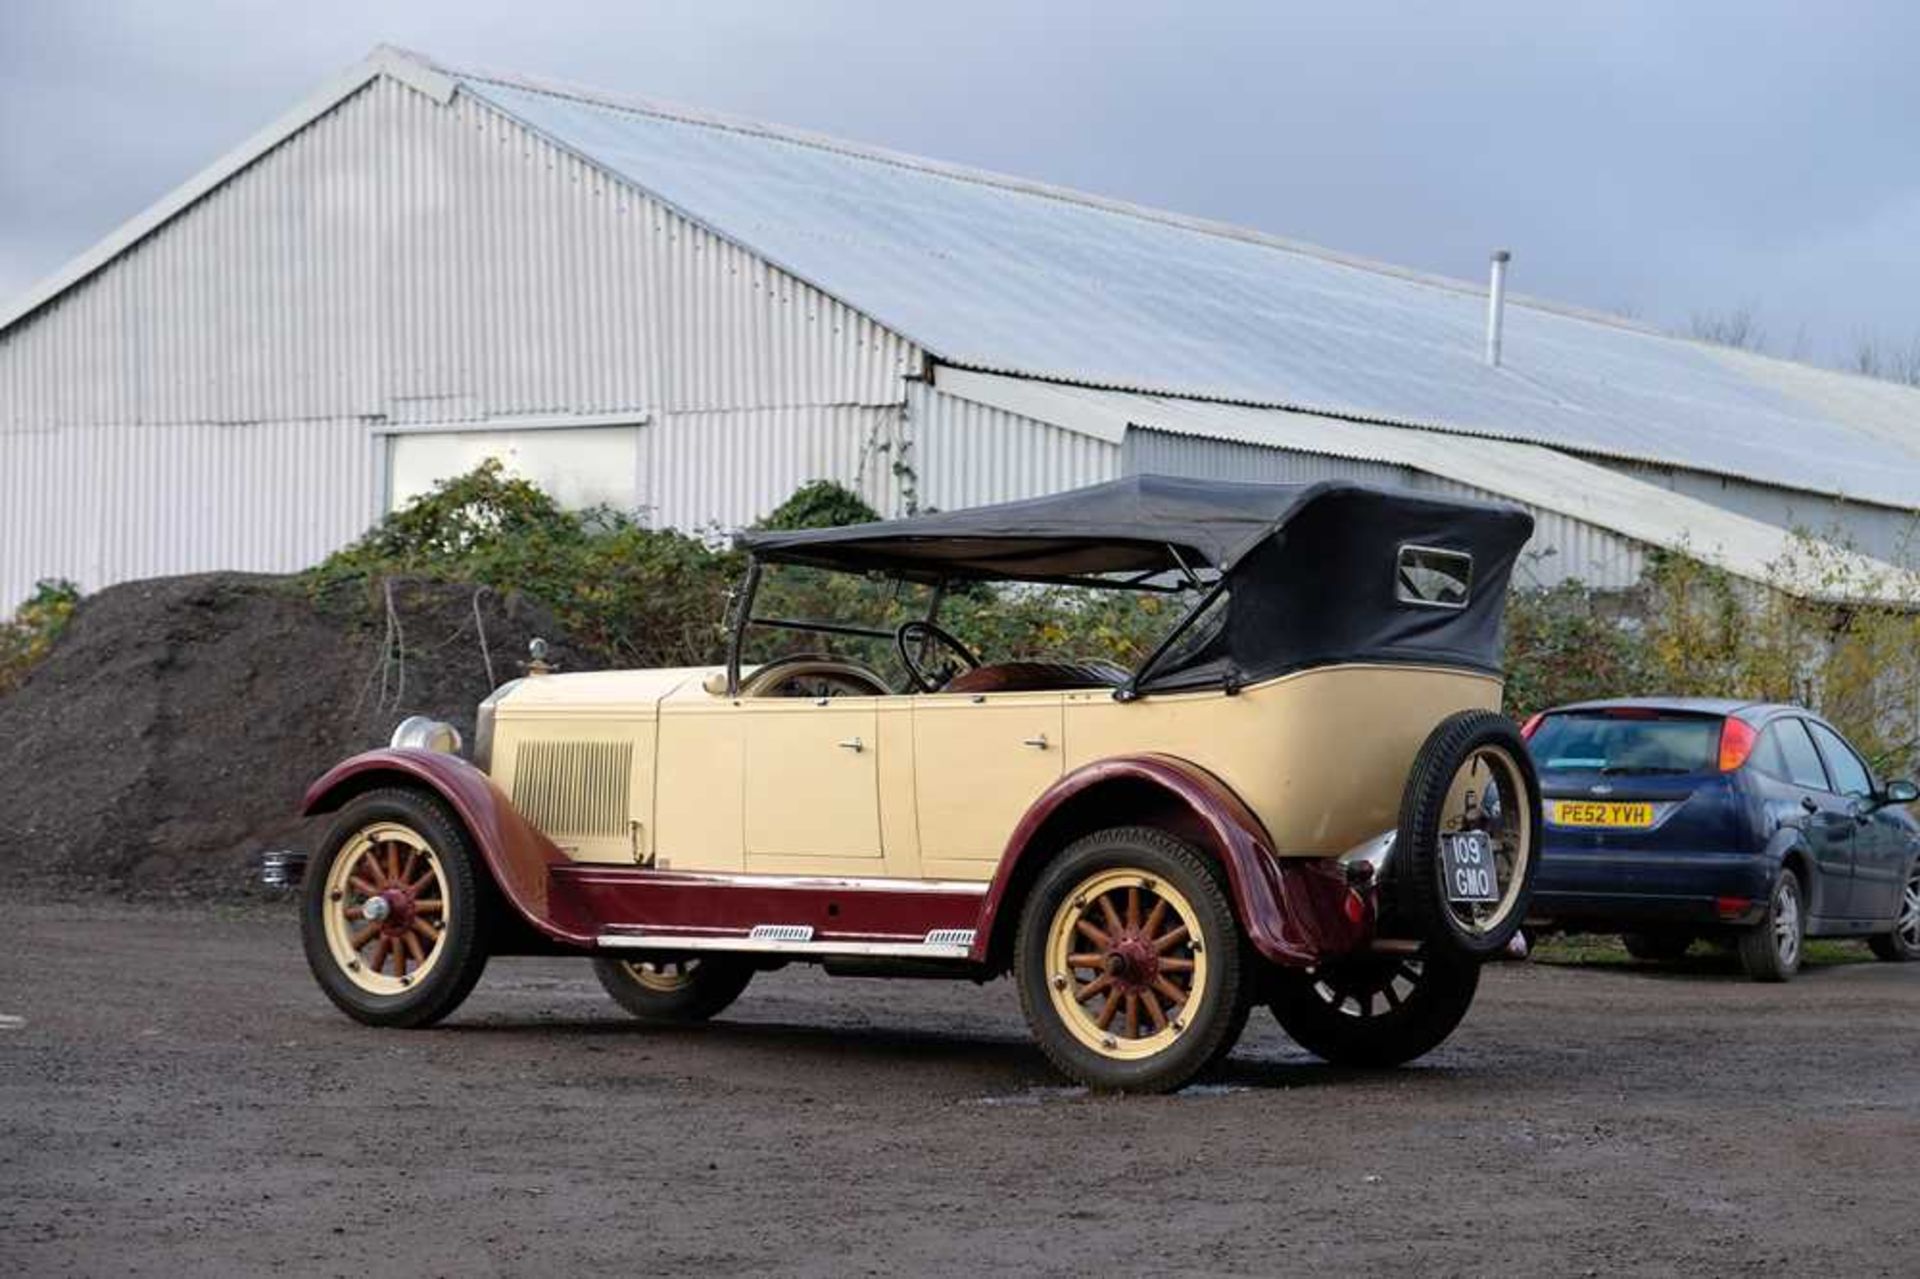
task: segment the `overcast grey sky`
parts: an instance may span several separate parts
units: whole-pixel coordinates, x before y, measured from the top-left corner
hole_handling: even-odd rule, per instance
[[[733,112],[1237,223],[1420,269],[1478,278],[1490,247],[1512,247],[1517,289],[1684,329],[1693,312],[1755,307],[1772,350],[1839,361],[1862,333],[1903,345],[1920,335],[1920,6],[1879,0],[1416,3],[1090,3],[824,0],[790,3],[433,0],[300,4],[223,0],[0,0],[0,301],[24,290],[384,40],[458,63],[520,71]]]

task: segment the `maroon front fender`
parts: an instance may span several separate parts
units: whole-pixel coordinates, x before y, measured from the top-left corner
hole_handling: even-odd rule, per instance
[[[1225,870],[1238,919],[1257,951],[1269,961],[1290,966],[1309,966],[1325,956],[1347,953],[1370,942],[1374,923],[1371,898],[1356,892],[1330,858],[1277,858],[1262,823],[1230,788],[1209,772],[1174,756],[1146,754],[1099,760],[1063,776],[1030,807],[1010,839],[985,902],[970,957],[981,963],[1000,957],[1014,921],[998,919],[1003,904],[1018,912],[1019,900],[1045,860],[1079,836],[1108,826],[1173,820],[1176,831],[1216,857]]]
[[[448,804],[466,827],[504,897],[527,922],[545,936],[570,945],[593,945],[593,934],[566,928],[552,919],[548,899],[551,868],[570,864],[564,853],[522,817],[483,771],[458,756],[420,749],[387,748],[366,752],[338,764],[310,787],[303,802],[302,814],[313,815],[334,811],[359,794],[388,785],[425,787]]]

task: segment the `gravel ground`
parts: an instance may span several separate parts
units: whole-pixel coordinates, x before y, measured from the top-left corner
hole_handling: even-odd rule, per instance
[[[367,1031],[332,1011],[305,974],[291,911],[112,907],[14,899],[0,950],[0,1274],[529,1274],[588,1269],[647,1273],[1196,1273],[1915,1274],[1920,1268],[1913,1176],[1920,1144],[1920,966],[1824,966],[1786,987],[1759,987],[1706,963],[1678,976],[1631,970],[1525,965],[1492,969],[1462,1031],[1421,1064],[1381,1075],[1334,1071],[1303,1055],[1261,1014],[1222,1075],[1175,1098],[1103,1099],[1060,1086],[1027,1041],[1010,986],[833,979],[799,968],[760,978],[724,1020],[701,1030],[652,1031],[623,1020],[578,962],[500,960],[459,1015],[433,1032]]]

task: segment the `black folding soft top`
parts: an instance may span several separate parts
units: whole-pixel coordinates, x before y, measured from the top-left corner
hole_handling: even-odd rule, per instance
[[[759,561],[885,573],[916,580],[1002,580],[1146,586],[1152,576],[1218,571],[1218,585],[1135,676],[1141,689],[1246,682],[1288,670],[1340,661],[1419,661],[1494,669],[1506,587],[1517,556],[1532,532],[1532,517],[1518,508],[1339,481],[1299,485],[1265,485],[1139,475],[1041,498],[837,528],[746,533],[740,541]],[[1206,608],[1225,593],[1225,610]]]

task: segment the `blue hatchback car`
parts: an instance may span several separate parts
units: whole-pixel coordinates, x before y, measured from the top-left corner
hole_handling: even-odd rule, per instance
[[[1523,729],[1538,769],[1547,823],[1531,918],[1537,926],[1624,933],[1629,952],[1644,959],[1677,959],[1697,937],[1731,942],[1749,974],[1758,980],[1783,981],[1796,972],[1806,936],[1864,937],[1879,957],[1895,961],[1920,959],[1920,824],[1902,807],[1920,797],[1912,781],[1882,781],[1829,723],[1797,706],[1707,699],[1628,699],[1571,704],[1534,716]]]

